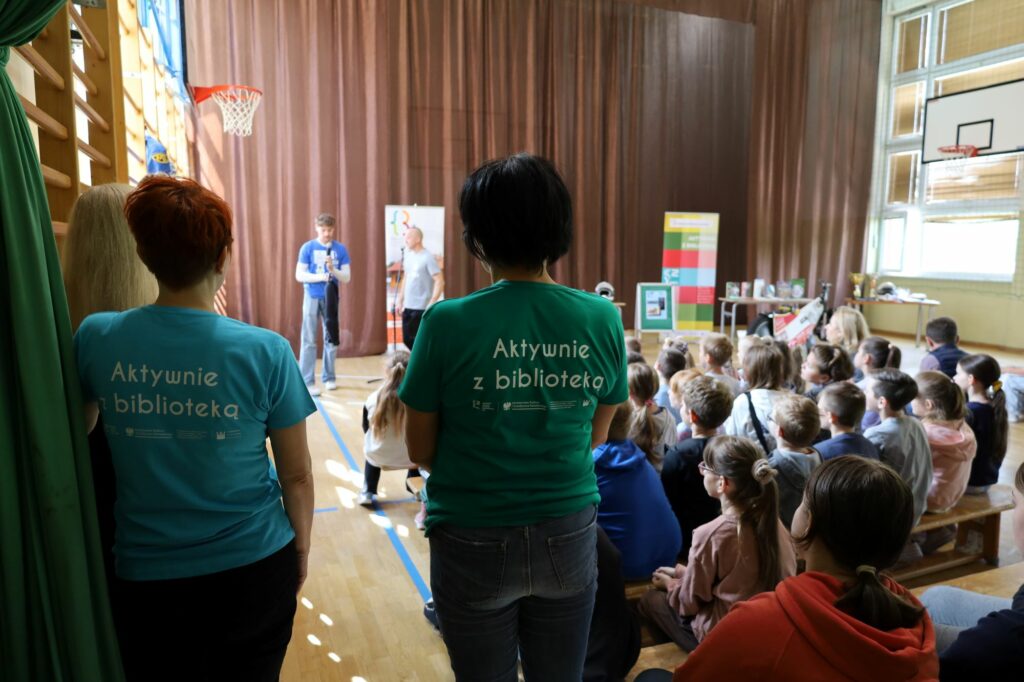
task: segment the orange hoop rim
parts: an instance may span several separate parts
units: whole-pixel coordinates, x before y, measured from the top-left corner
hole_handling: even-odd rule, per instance
[[[939,153],[949,158],[966,158],[975,157],[978,152],[978,148],[973,145],[952,145],[940,146],[938,149]]]
[[[225,85],[207,86],[190,86],[195,103],[198,104],[209,98],[216,93],[232,90],[242,90],[254,93],[261,96],[263,93],[262,89],[250,86],[235,84],[223,84]]]

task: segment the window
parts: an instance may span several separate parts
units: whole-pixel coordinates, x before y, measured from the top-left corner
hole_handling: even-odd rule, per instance
[[[879,166],[880,180],[873,200],[875,260],[878,272],[899,276],[1012,281],[1016,270],[1021,208],[1024,203],[1024,153],[981,157],[958,163],[920,164],[920,154],[925,122],[924,111],[926,99],[1024,78],[1024,0],[938,0],[928,7],[893,18],[890,70],[882,79],[889,81],[880,105],[887,112],[879,152],[884,160]]]

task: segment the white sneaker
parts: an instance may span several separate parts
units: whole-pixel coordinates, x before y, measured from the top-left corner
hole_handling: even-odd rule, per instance
[[[325,389],[331,391],[335,390],[337,389],[337,385],[335,381],[326,381],[324,384]]]
[[[374,503],[375,494],[364,491],[359,494],[358,499],[358,505],[365,507],[372,507]]]
[[[316,397],[321,395],[321,389],[315,385],[307,385],[307,388],[311,396]]]

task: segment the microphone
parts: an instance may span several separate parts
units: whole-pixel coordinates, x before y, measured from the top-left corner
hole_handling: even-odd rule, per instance
[[[330,267],[332,256],[332,250],[330,244],[326,249],[325,270],[329,273],[331,269]],[[331,278],[329,276],[328,280]]]

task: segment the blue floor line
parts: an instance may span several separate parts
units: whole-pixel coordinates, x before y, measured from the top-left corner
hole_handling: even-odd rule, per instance
[[[431,598],[431,592],[412,560],[393,526],[393,524],[384,511],[375,505],[374,511],[377,515],[387,519],[389,525],[384,529],[396,553],[403,564],[410,578],[421,597],[425,602]],[[329,430],[345,457],[351,469],[357,473],[362,473],[319,399],[314,397],[314,401]],[[321,511],[333,511],[338,509],[334,508],[325,508]]]

